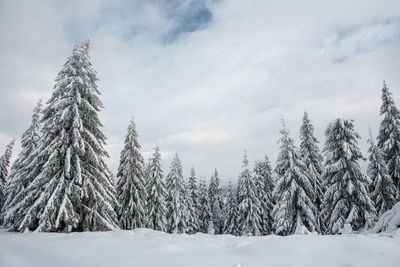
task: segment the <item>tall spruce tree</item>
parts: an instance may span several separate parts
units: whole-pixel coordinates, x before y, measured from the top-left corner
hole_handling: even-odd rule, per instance
[[[186,219],[187,217],[187,209],[185,201],[185,193],[184,180],[182,172],[182,166],[177,153],[171,164],[171,168],[166,178],[166,187],[168,195],[166,200],[167,206],[167,214],[168,232],[173,233],[186,233],[187,229]]]
[[[370,226],[373,222],[375,218],[375,209],[373,203],[368,195],[367,189],[370,182],[366,175],[362,173],[358,161],[363,158],[357,140],[361,137],[354,131],[354,125],[352,120],[336,119],[329,124],[325,132],[326,140],[324,149],[325,159],[325,164],[322,176],[327,190],[323,202],[322,218],[326,223],[327,228],[326,232],[332,234],[341,233],[351,227],[353,231],[362,229],[365,226]]]
[[[220,183],[217,169],[215,169],[214,174],[211,178],[210,181],[208,193],[209,195],[210,205],[212,214],[212,218],[215,231],[216,234],[222,234],[224,225],[224,204],[222,194],[222,190],[220,186]]]
[[[124,146],[121,152],[119,168],[118,168],[116,189],[117,193],[117,197],[120,207],[118,214],[121,227],[128,230],[137,228],[146,227],[147,221],[146,205],[147,203],[147,195],[144,177],[144,160],[140,151],[141,147],[138,141],[138,135],[136,131],[136,127],[133,117],[128,127],[128,131],[125,139]]]
[[[39,140],[41,135],[40,132],[41,126],[40,122],[41,114],[41,109],[42,105],[40,100],[37,104],[33,111],[31,124],[29,128],[23,133],[21,140],[21,151],[12,165],[8,183],[7,186],[7,197],[4,204],[3,209],[3,213],[10,208],[11,202],[15,199],[16,195],[28,186],[32,181],[27,179],[28,177],[29,169],[26,167],[30,164],[26,160],[29,156],[37,148]],[[9,214],[11,215],[6,223],[7,225],[11,225],[13,222],[13,214]]]
[[[165,187],[165,183],[163,177],[163,171],[161,165],[161,156],[160,151],[158,146],[156,146],[155,151],[150,161],[148,172],[148,181],[147,185],[148,199],[147,203],[148,207],[148,227],[155,230],[167,232],[167,208],[165,202],[167,196],[167,192]]]
[[[26,179],[33,181],[15,197],[7,211],[6,217],[13,216],[14,220],[11,229],[21,231],[28,229],[36,231],[86,231],[111,230],[118,229],[118,222],[115,210],[118,205],[116,198],[112,176],[104,161],[108,155],[104,148],[106,138],[101,130],[102,125],[97,114],[103,107],[99,97],[100,93],[96,85],[97,79],[95,71],[92,67],[88,53],[89,47],[88,39],[81,47],[75,46],[72,55],[67,60],[57,77],[53,93],[43,111],[43,135],[35,152],[30,154],[26,160],[31,163],[26,167],[30,170]]]
[[[192,199],[190,195],[190,192],[188,184],[184,183],[184,201],[186,208],[186,214],[185,212],[186,217],[185,219],[187,228],[186,229],[186,233],[192,234],[198,232],[198,228],[199,228],[197,219],[196,218],[196,210]]]
[[[224,234],[238,235],[239,234],[238,227],[238,218],[239,214],[237,200],[236,201],[236,196],[233,191],[232,184],[233,183],[229,182],[228,189],[228,194],[227,199],[225,207],[224,205],[225,211]]]
[[[200,219],[199,221],[200,214],[199,197],[199,193],[197,184],[197,180],[194,168],[192,166],[191,170],[190,175],[188,182],[187,189],[187,194],[188,200],[187,198],[189,218],[188,223],[188,232],[191,233],[195,233],[199,231],[200,229]]]
[[[381,122],[379,132],[377,139],[377,146],[381,149],[384,154],[386,163],[387,164],[388,172],[392,179],[396,187],[396,196],[397,200],[400,200],[400,113],[398,109],[395,104],[392,94],[387,86],[385,82],[384,82],[382,90],[382,103],[380,111],[381,117],[383,114],[383,119]]]
[[[207,185],[205,179],[200,179],[199,186],[199,198],[200,212],[199,216],[200,218],[200,222],[199,227],[201,232],[206,233],[208,232],[209,224],[212,220],[212,214],[210,204],[210,202],[207,189]]]
[[[266,154],[264,160],[258,161],[255,163],[254,172],[254,176],[257,193],[257,197],[260,202],[260,218],[261,234],[264,235],[270,234],[272,231],[272,227],[273,221],[272,212],[274,205],[273,193],[274,187],[274,181],[272,175],[272,169],[268,158]]]
[[[260,212],[260,202],[258,198],[257,193],[256,185],[252,176],[249,169],[249,163],[245,152],[243,162],[243,169],[240,175],[238,183],[238,210],[239,214],[238,219],[238,230],[239,234],[244,235],[253,235],[257,236],[261,234],[261,228],[260,221],[261,223]]]
[[[367,172],[368,177],[372,180],[371,190],[371,200],[374,202],[378,217],[380,217],[385,211],[389,210],[393,207],[396,202],[395,196],[396,192],[395,186],[391,178],[388,173],[386,164],[384,160],[384,155],[381,150],[375,143],[370,131],[370,138],[367,140],[370,146],[368,150],[369,154],[369,162]]]
[[[274,195],[276,199],[276,204],[273,210],[274,224],[275,233],[281,235],[288,235],[294,233],[297,225],[304,225],[310,231],[319,231],[316,214],[317,214],[317,209],[314,204],[314,195],[313,184],[307,167],[303,161],[289,134],[289,131],[282,119],[282,128],[280,132],[280,149],[275,170],[278,177],[277,184],[274,191]]]
[[[7,197],[8,172],[9,167],[11,158],[12,156],[12,151],[15,141],[16,140],[12,140],[6,147],[6,149],[3,155],[1,155],[0,160],[0,212],[3,207]],[[1,211],[0,215],[0,224],[3,224],[3,215]]]
[[[302,125],[300,129],[300,140],[301,140],[299,152],[309,171],[314,193],[314,203],[317,208],[317,221],[320,228],[323,228],[321,224],[320,217],[321,205],[325,192],[321,178],[322,171],[323,167],[323,157],[317,144],[319,143],[317,139],[314,134],[314,127],[311,123],[308,113],[305,110]]]

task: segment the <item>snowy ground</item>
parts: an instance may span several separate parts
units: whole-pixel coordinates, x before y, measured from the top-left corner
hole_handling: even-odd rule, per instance
[[[303,235],[294,235],[286,237],[275,236],[255,237],[213,236],[202,234],[190,235],[174,235],[143,229],[131,231],[103,232],[69,233],[29,233],[23,234],[0,231],[0,266],[12,267],[17,266],[63,267],[96,266],[126,266],[133,267],[158,266],[186,266],[216,266],[220,267],[225,266],[249,267],[264,266],[276,267],[283,266],[331,267],[346,266],[359,267],[378,266],[400,266],[400,231],[393,235],[355,235],[333,236]]]

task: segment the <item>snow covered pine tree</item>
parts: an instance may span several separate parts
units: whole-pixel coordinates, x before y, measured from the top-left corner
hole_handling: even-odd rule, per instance
[[[214,174],[211,178],[210,180],[209,189],[208,191],[211,211],[212,215],[213,224],[215,231],[216,234],[221,234],[223,233],[224,221],[224,210],[223,208],[224,204],[222,195],[222,191],[220,187],[220,183],[217,169],[215,169]]]
[[[371,226],[375,219],[375,210],[374,205],[369,196],[367,189],[370,183],[369,179],[362,172],[357,161],[363,158],[357,141],[361,137],[355,132],[352,120],[336,119],[329,124],[325,132],[326,140],[324,149],[325,157],[325,164],[322,176],[327,190],[323,202],[322,218],[326,223],[327,228],[326,232],[330,234],[335,234],[349,232],[349,227],[353,230],[359,230],[366,226]]]
[[[200,210],[199,214],[200,218],[200,223],[199,228],[200,226],[200,231],[204,233],[207,233],[209,228],[209,224],[212,219],[212,214],[210,204],[209,195],[208,197],[207,187],[205,179],[200,179],[199,186],[199,202]]]
[[[128,127],[128,132],[126,136],[123,150],[121,151],[119,168],[118,169],[116,190],[117,192],[117,198],[120,205],[119,214],[119,221],[122,228],[128,230],[137,228],[146,227],[147,221],[146,207],[147,195],[144,177],[144,160],[140,151],[141,147],[137,140],[138,136],[134,120],[133,117]]]
[[[199,231],[199,214],[200,208],[198,203],[199,195],[198,188],[197,188],[195,171],[193,167],[191,169],[190,175],[187,186],[186,187],[186,193],[185,195],[187,207],[187,232],[191,234],[195,233]]]
[[[4,204],[3,213],[10,208],[10,205],[14,199],[16,199],[17,194],[27,187],[32,181],[27,179],[30,176],[26,175],[31,171],[27,168],[30,162],[26,160],[29,156],[37,148],[40,137],[40,132],[41,126],[40,122],[41,116],[41,109],[42,105],[40,100],[37,104],[33,111],[31,124],[29,128],[23,133],[21,140],[21,151],[18,155],[12,166],[7,187],[7,198]],[[14,220],[13,213],[10,213],[4,225],[8,226],[12,225]]]
[[[303,123],[300,129],[300,140],[301,140],[299,152],[309,171],[314,193],[314,197],[313,201],[317,209],[317,221],[320,228],[324,228],[320,220],[321,203],[323,199],[325,191],[323,187],[321,178],[323,161],[323,157],[319,149],[317,144],[319,143],[317,139],[314,135],[314,127],[311,123],[307,112],[305,110],[303,119]]]
[[[245,152],[243,162],[243,169],[240,175],[238,182],[238,231],[240,235],[252,235],[257,236],[261,234],[260,215],[260,202],[257,195],[256,185],[248,167],[249,163]]]
[[[182,172],[182,166],[177,153],[171,164],[171,169],[169,173],[166,178],[167,200],[166,199],[167,207],[167,212],[168,232],[173,233],[187,233],[186,214],[187,210],[184,196],[185,192],[184,183]]]
[[[238,214],[239,214],[238,210],[238,206],[235,194],[234,194],[231,181],[230,183],[229,181],[228,190],[228,195],[226,203],[225,207],[224,205],[225,211],[225,212],[224,234],[238,235],[239,234],[238,229]]]
[[[270,234],[272,231],[272,227],[273,221],[272,212],[274,205],[273,193],[274,187],[274,183],[272,175],[272,169],[267,155],[266,154],[264,160],[256,161],[254,169],[254,176],[256,187],[257,193],[257,197],[260,202],[260,216],[261,234],[264,235]]]
[[[163,171],[161,165],[161,156],[160,151],[157,145],[150,161],[148,172],[148,180],[146,185],[148,194],[147,208],[148,214],[148,227],[155,230],[162,231],[167,232],[167,218],[166,220],[167,212],[166,202],[167,193],[163,176]]]
[[[368,177],[372,180],[371,190],[371,198],[374,203],[377,213],[378,218],[386,211],[391,209],[395,205],[396,201],[395,196],[396,192],[396,188],[391,178],[388,173],[386,164],[384,160],[384,155],[381,150],[375,143],[370,131],[370,138],[367,140],[370,145],[368,152],[369,152],[369,162],[367,172]]]
[[[72,55],[67,60],[57,77],[52,96],[43,111],[43,135],[36,150],[26,159],[31,162],[27,168],[31,170],[27,175],[27,179],[32,181],[29,186],[20,192],[16,197],[7,213],[6,217],[13,213],[15,220],[11,229],[19,231],[31,230],[38,231],[94,231],[119,229],[115,210],[118,206],[111,174],[103,159],[108,156],[104,148],[106,138],[100,129],[102,125],[97,114],[103,106],[99,98],[99,92],[96,83],[96,71],[92,68],[88,54],[89,46],[88,39],[81,47],[75,46]]]
[[[277,184],[274,191],[274,195],[276,199],[276,204],[273,210],[274,224],[275,233],[279,235],[286,235],[293,234],[297,228],[304,226],[310,231],[319,231],[316,214],[317,214],[317,209],[314,204],[314,193],[313,186],[308,169],[296,148],[293,141],[289,135],[289,131],[282,119],[282,124],[283,128],[280,132],[280,149],[275,170],[278,176]]]
[[[6,149],[4,153],[0,158],[0,211],[2,210],[5,201],[7,197],[8,171],[10,160],[12,155],[12,151],[15,141],[16,140],[12,140],[6,147]],[[4,217],[1,211],[0,217],[0,225],[3,224],[3,219]]]
[[[400,113],[398,109],[395,104],[394,100],[391,93],[386,85],[385,81],[382,90],[382,103],[380,111],[380,115],[385,116],[381,122],[379,132],[377,139],[377,146],[381,149],[384,154],[389,174],[391,177],[396,188],[396,196],[397,200],[400,200]]]

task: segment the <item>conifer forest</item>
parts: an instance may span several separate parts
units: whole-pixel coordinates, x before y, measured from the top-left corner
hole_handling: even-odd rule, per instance
[[[11,231],[61,232],[104,231],[108,230],[145,228],[172,233],[199,233],[256,236],[273,234],[285,236],[300,232],[312,232],[322,234],[337,234],[361,231],[372,228],[383,213],[391,209],[400,198],[400,112],[388,86],[384,81],[381,90],[380,128],[377,137],[370,132],[367,171],[362,170],[359,162],[365,159],[359,148],[360,136],[355,130],[355,121],[348,119],[339,118],[327,123],[322,150],[315,135],[310,113],[304,112],[299,132],[301,143],[296,145],[283,119],[279,136],[279,154],[275,165],[269,161],[267,150],[265,157],[253,163],[249,162],[245,151],[243,156],[242,169],[237,179],[230,184],[227,194],[223,194],[218,170],[207,180],[198,179],[194,167],[187,178],[182,170],[182,163],[177,152],[169,168],[165,170],[161,165],[161,148],[155,145],[154,151],[147,163],[143,157],[134,119],[129,122],[117,174],[111,173],[104,160],[108,155],[104,148],[106,140],[98,114],[103,108],[97,83],[97,74],[92,65],[90,55],[90,41],[86,40],[80,46],[76,45],[57,76],[51,97],[43,104],[40,99],[33,111],[31,123],[22,135],[21,142],[22,149],[14,161],[10,161],[15,140],[7,145],[0,159],[1,189],[1,223]]]

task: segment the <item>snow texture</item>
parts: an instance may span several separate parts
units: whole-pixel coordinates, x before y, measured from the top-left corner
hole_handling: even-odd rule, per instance
[[[379,233],[380,232],[386,232],[390,233],[392,232],[396,232],[400,234],[400,202],[398,202],[392,209],[387,211],[381,215],[378,221],[375,225],[371,230],[371,232]]]
[[[15,267],[23,267],[27,266],[36,267],[106,267],[110,266],[127,267],[137,266],[146,267],[170,266],[177,267],[231,267],[235,266],[262,267],[268,266],[279,267],[338,267],[342,266],[363,267],[398,267],[400,260],[400,236],[388,236],[374,234],[364,235],[348,235],[332,236],[310,235],[295,235],[283,237],[274,235],[253,237],[237,237],[229,235],[208,235],[199,233],[194,235],[178,234],[171,234],[145,229],[138,229],[129,231],[91,232],[77,233],[24,233],[0,232],[0,266]]]

